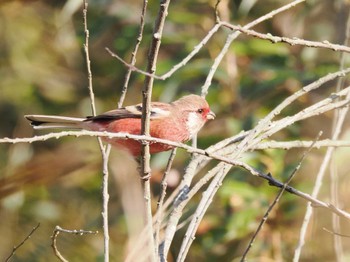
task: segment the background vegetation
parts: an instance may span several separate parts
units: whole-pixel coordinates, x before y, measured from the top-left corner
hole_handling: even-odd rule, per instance
[[[0,137],[30,137],[36,134],[23,118],[24,114],[51,114],[75,116],[91,115],[86,66],[83,50],[84,32],[81,1],[0,1],[0,113],[1,117]],[[39,221],[40,226],[33,236],[12,256],[12,261],[54,261],[50,237],[56,225],[71,229],[101,230],[101,154],[95,138],[87,137],[78,138],[67,137],[34,143],[0,144],[0,258],[6,258],[11,252],[13,246],[19,243]],[[341,54],[332,50],[280,43],[274,44],[269,41],[242,34],[233,44],[215,74],[206,99],[218,117],[206,125],[199,135],[198,147],[205,148],[223,139],[252,128],[279,103],[302,87],[339,68]],[[232,261],[240,258],[266,210],[277,194],[277,189],[235,167],[229,173],[199,227],[187,261]],[[99,113],[116,108],[127,68],[107,53],[106,46],[128,61],[132,52],[138,32],[141,9],[141,1],[89,1],[88,24],[90,35],[90,55],[97,108]],[[322,0],[303,3],[256,26],[253,30],[274,35],[343,44],[345,40],[346,24],[349,11],[348,1]],[[157,75],[165,73],[184,58],[203,38],[215,23],[214,1],[174,1],[170,5],[157,66]],[[109,186],[110,196],[110,261],[121,261],[128,252],[128,236],[132,230],[131,225],[139,223],[138,200],[138,179],[136,163],[123,153],[113,149],[113,171]],[[290,261],[296,247],[307,201],[286,193],[272,213],[249,254],[249,261]],[[224,45],[229,29],[221,28],[190,62],[165,81],[155,81],[152,100],[168,102],[189,93],[199,94],[213,61]],[[332,261],[337,257],[333,242],[333,235],[322,228],[332,229],[332,213],[324,209],[315,209],[308,232],[301,261]],[[283,181],[288,177],[299,161],[305,149],[270,149],[245,153],[244,158],[249,164]],[[103,261],[103,234],[93,235],[60,235],[58,242],[59,249],[69,261]],[[222,20],[243,25],[287,3],[283,0],[246,1],[222,0],[218,8]],[[330,137],[333,113],[329,112],[297,123],[274,135],[274,140],[313,140],[321,129],[323,138]],[[307,194],[311,192],[325,149],[311,151],[291,185]],[[348,149],[338,149],[335,159],[339,183],[339,208],[349,210]],[[300,99],[281,113],[280,118],[296,113],[303,108],[329,96],[335,89],[335,80]],[[136,66],[144,70],[155,17],[158,11],[158,2],[151,2],[147,13],[144,35],[138,54]],[[168,152],[152,156],[152,187],[155,207],[162,176],[169,156]],[[172,169],[168,187],[169,193],[179,182],[191,156],[183,150],[178,150]],[[140,102],[144,76],[133,72],[124,105]],[[174,241],[169,259],[175,258],[184,232],[180,231]],[[329,202],[329,177],[326,177],[319,198]],[[342,259],[349,258],[349,238],[342,238]],[[200,197],[200,193],[187,207],[186,212],[191,215]],[[341,234],[349,234],[348,221],[341,220]],[[349,137],[349,126],[346,122],[342,130],[342,139]]]

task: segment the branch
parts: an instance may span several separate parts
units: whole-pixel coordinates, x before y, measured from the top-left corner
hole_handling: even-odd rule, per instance
[[[103,161],[103,166],[102,170],[103,174],[102,183],[102,216],[103,220],[104,240],[104,261],[107,262],[109,261],[109,238],[108,215],[108,203],[109,199],[108,186],[108,180],[109,176],[108,167],[108,160],[111,147],[109,144],[106,148],[103,144],[102,141],[99,137],[98,141]],[[93,89],[92,80],[91,64],[89,54],[89,32],[87,24],[87,15],[88,5],[87,0],[84,0],[83,16],[85,37],[84,51],[85,53],[89,84],[88,87],[90,95],[91,105],[93,117],[96,115],[96,109]]]
[[[130,66],[134,66],[136,63],[136,57],[140,44],[142,40],[145,22],[145,17],[147,9],[148,0],[144,0],[143,3],[141,15],[140,20],[140,25],[139,32],[134,49],[132,53],[131,58]],[[126,72],[124,83],[121,94],[118,104],[118,108],[121,108],[125,99],[131,74],[133,70],[129,66],[127,73]],[[107,48],[105,49],[113,56],[111,51]]]
[[[182,67],[186,65],[201,49],[211,38],[218,30],[221,26],[221,24],[215,24],[205,37],[202,39],[200,43],[196,45],[193,49],[182,61],[175,65],[167,72],[162,75],[155,75],[157,74],[147,72],[138,68],[134,65],[129,63],[124,60],[117,54],[113,52],[108,48],[105,48],[106,50],[110,55],[118,60],[128,68],[129,70],[134,71],[146,76],[151,77],[158,80],[165,80],[169,78],[178,70]]]
[[[98,231],[94,231],[78,230],[70,230],[64,229],[59,226],[56,226],[53,232],[52,239],[51,247],[53,248],[54,253],[59,260],[63,262],[68,262],[61,254],[57,248],[57,238],[60,232],[78,235],[91,234],[98,234]]]
[[[202,95],[204,96],[207,94],[209,86],[210,86],[215,73],[217,69],[223,58],[229,49],[229,48],[234,40],[240,35],[240,31],[237,31],[232,33],[228,36],[223,48],[221,50],[217,57],[216,57],[207,77],[205,82],[201,89],[202,89]],[[272,11],[249,23],[242,28],[247,29],[249,29],[260,23],[269,19],[270,19],[276,15],[289,9],[305,1],[306,0],[296,0],[292,2]]]
[[[297,166],[296,166],[291,174],[277,195],[272,203],[267,210],[258,227],[250,241],[247,247],[242,256],[241,261],[241,262],[246,261],[246,257],[256,238],[258,234],[259,233],[266,222],[270,213],[274,207],[279,201],[287,187],[290,183],[294,177],[297,172],[298,172],[300,168],[302,163],[306,157],[306,156],[311,150],[316,142],[319,138],[321,136],[322,132],[321,131],[316,139],[304,153],[301,158]]]
[[[350,141],[338,140],[324,139],[326,140],[321,140],[314,143],[312,142],[314,141],[304,141],[300,140],[292,141],[274,141],[262,142],[253,147],[252,150],[256,150],[275,149],[281,149],[288,150],[294,148],[307,148],[313,145],[313,148],[328,147],[350,147]]]
[[[242,27],[238,25],[234,25],[227,22],[220,22],[221,25],[226,27],[232,30],[238,31],[247,35],[253,36],[262,39],[271,41],[273,43],[286,43],[292,46],[299,45],[316,48],[323,48],[330,49],[334,51],[337,51],[350,53],[350,47],[343,45],[334,44],[327,41],[320,42],[304,40],[305,39],[300,39],[295,37],[291,39],[291,38],[284,37],[274,36],[269,33],[265,34],[256,32],[257,31],[247,29]]]
[[[143,188],[145,205],[145,223],[147,230],[147,237],[150,250],[151,261],[156,261],[155,256],[156,257],[154,244],[152,220],[151,195],[150,184],[151,171],[150,162],[150,152],[149,143],[144,141],[142,144],[141,157],[140,176],[142,180],[142,184]],[[166,17],[168,13],[168,8],[171,0],[162,0],[160,3],[160,9],[159,9],[153,32],[153,37],[149,51],[148,56],[147,72],[154,74],[156,70],[156,65],[160,47],[162,35]],[[141,134],[148,136],[150,131],[150,110],[154,77],[146,76],[144,82],[142,93],[142,107],[141,130]]]
[[[317,197],[321,188],[324,177],[331,161],[334,153],[335,148],[333,147],[328,148],[318,172],[312,194],[313,197]],[[297,248],[295,250],[293,260],[295,262],[299,261],[302,249],[304,245],[305,241],[306,232],[313,212],[311,205],[308,205],[300,232],[299,240]],[[345,121],[345,118],[349,110],[348,108],[343,108],[336,113],[333,122],[332,139],[336,140],[339,136]],[[342,250],[338,241],[338,246],[336,243],[336,249],[340,252],[336,255],[338,259],[342,254]],[[333,189],[331,189],[332,195],[332,200],[334,200],[334,175],[333,178],[331,176],[331,184],[333,184]],[[350,23],[350,17],[348,17],[347,26],[347,37],[349,37]],[[346,99],[350,99],[350,91],[345,89],[341,90],[346,94]],[[343,84],[343,81],[339,80],[338,82],[337,89],[339,91]],[[341,64],[341,69],[344,65],[344,60]],[[334,216],[333,219],[334,222]]]
[[[161,224],[163,217],[164,206],[163,208],[164,203],[165,195],[166,197],[167,181],[168,175],[171,169],[172,164],[176,154],[176,149],[177,148],[173,149],[169,158],[166,169],[163,176],[161,183],[161,191],[159,195],[159,199],[157,205],[157,212],[156,212],[154,228],[155,234],[155,242],[156,254],[158,254],[159,241],[159,237],[161,226]],[[161,257],[163,255],[159,254],[160,258]]]
[[[289,105],[294,102],[302,96],[322,86],[322,85],[339,77],[345,76],[345,75],[350,73],[350,68],[346,68],[348,69],[338,71],[327,75],[308,85],[304,87],[287,98],[283,101],[266,116],[261,120],[258,123],[244,138],[239,145],[231,148],[232,153],[234,150],[238,155],[249,147],[253,148],[257,145],[263,140],[267,138],[272,135],[271,130],[269,134],[264,133],[268,130],[274,128],[275,133],[276,132],[281,129],[279,125],[281,123],[285,123],[284,121],[288,120],[291,117],[287,117],[273,123],[272,125],[272,119],[279,115],[283,109],[284,109]],[[333,101],[331,96],[329,102]],[[288,122],[291,124],[292,122]]]
[[[323,227],[323,231],[324,230],[329,233],[333,234],[334,236],[338,236],[343,237],[350,238],[350,235],[341,234],[327,229],[328,228]]]
[[[14,255],[17,250],[28,240],[29,240],[36,230],[39,228],[40,224],[41,223],[38,223],[23,240],[18,245],[13,247],[13,249],[11,253],[5,260],[5,262],[11,261],[10,260]]]

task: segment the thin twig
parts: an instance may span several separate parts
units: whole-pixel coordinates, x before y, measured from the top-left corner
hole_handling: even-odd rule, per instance
[[[350,73],[350,68],[346,68],[348,69],[338,71],[333,73],[331,73],[304,87],[290,96],[285,99],[257,124],[254,128],[244,139],[240,144],[236,150],[242,150],[247,146],[248,140],[250,145],[257,144],[269,136],[266,134],[262,135],[257,138],[256,137],[264,131],[268,129],[275,128],[278,126],[276,125],[271,125],[272,119],[279,115],[283,109],[284,109],[299,98],[304,95],[322,86],[322,85],[339,77],[345,76],[345,75]]]
[[[338,170],[335,157],[336,155],[336,149],[334,149],[330,164],[330,188],[331,200],[335,205],[340,206],[339,194],[338,190],[339,186],[339,181]],[[333,243],[336,257],[338,262],[342,261],[344,257],[343,242],[342,244],[343,239],[337,234],[333,233],[334,239]],[[339,127],[339,122],[344,122],[344,118],[348,111],[349,110],[334,110],[334,116],[332,126],[332,133],[339,132],[336,130],[342,127]],[[346,28],[344,44],[346,46],[348,46],[350,41],[350,14],[348,13]],[[334,215],[332,217],[332,227],[334,232],[341,232],[340,220],[338,216]],[[340,62],[339,69],[345,69],[346,58],[347,58],[345,53],[340,53]],[[336,91],[339,92],[345,85],[345,79],[340,77],[337,81]]]
[[[111,148],[109,144],[106,148],[103,144],[101,138],[98,138],[98,141],[103,161],[103,168],[102,173],[103,171],[102,186],[102,217],[103,221],[104,241],[104,261],[107,262],[109,261],[109,238],[108,215],[108,200],[109,202],[108,183],[109,176],[108,167],[108,161]],[[92,113],[95,117],[96,113],[96,109],[93,89],[92,78],[91,63],[89,53],[89,32],[87,22],[87,18],[88,4],[87,0],[84,0],[83,14],[83,18],[85,37],[84,50],[86,59],[86,63],[89,83],[88,87],[90,94]]]
[[[201,89],[202,89],[201,93],[204,97],[207,94],[209,86],[210,86],[215,73],[216,72],[218,67],[228,50],[234,40],[240,35],[240,34],[241,33],[238,31],[231,33],[227,38],[223,48],[222,48],[220,52],[215,59],[204,84]],[[249,23],[243,27],[245,29],[249,29],[260,23],[269,19],[280,13],[292,8],[293,7],[305,1],[306,0],[296,0],[292,2],[272,11],[268,13]]]
[[[256,150],[275,149],[279,149],[288,150],[294,148],[305,148],[310,147],[310,145],[314,143],[311,141],[304,141],[300,140],[292,141],[271,141],[271,140],[266,142],[262,142],[252,148],[252,150]],[[326,140],[321,140],[316,142],[313,146],[314,148],[327,147],[349,147],[350,145],[350,141],[348,141],[325,139]]]
[[[222,164],[223,167],[218,170],[217,172],[213,172],[215,175],[212,181],[205,192],[202,194],[202,198],[198,205],[185,234],[176,262],[181,262],[185,261],[188,252],[192,243],[195,238],[194,236],[202,219],[216,192],[221,185],[224,178],[231,168],[232,167],[226,164]],[[189,195],[186,200],[190,199]],[[184,203],[181,204],[184,205]]]
[[[67,262],[69,261],[65,259],[59,251],[57,247],[57,238],[60,232],[66,233],[78,235],[91,234],[98,234],[98,231],[94,231],[78,230],[70,230],[64,229],[59,226],[56,226],[53,232],[52,239],[51,247],[53,248],[54,253],[59,260],[63,262]]]
[[[13,247],[11,254],[5,259],[5,262],[11,261],[10,260],[14,255],[17,250],[28,240],[29,240],[36,230],[39,228],[40,224],[39,222],[30,232],[18,245]]]
[[[274,200],[271,204],[267,210],[255,232],[242,256],[241,261],[246,261],[246,257],[252,246],[257,236],[262,229],[267,220],[270,213],[275,206],[279,201],[287,187],[290,183],[296,174],[299,170],[301,166],[301,165],[306,157],[310,152],[313,148],[314,145],[319,139],[322,134],[322,132],[320,132],[317,137],[310,146],[303,154],[298,164],[294,169],[293,171],[276,196]]]
[[[158,76],[154,74],[150,73],[147,72],[138,68],[134,65],[129,63],[122,59],[119,55],[114,52],[113,52],[107,47],[105,47],[105,49],[111,56],[115,58],[127,67],[130,72],[137,72],[143,75],[150,77],[152,77],[158,80],[163,80]]]
[[[321,48],[330,49],[334,51],[338,51],[343,52],[350,53],[350,47],[349,47],[345,45],[334,44],[327,41],[320,42],[318,41],[312,41],[301,39],[295,37],[293,38],[274,36],[269,33],[265,34],[257,32],[256,31],[244,28],[238,25],[234,25],[230,23],[221,21],[220,23],[224,26],[233,30],[235,30],[250,36],[258,37],[257,38],[271,41],[273,43],[286,43],[293,46],[298,45],[307,46],[305,47]]]
[[[347,235],[335,232],[328,229],[324,227],[323,226],[323,230],[325,230],[327,232],[332,234],[336,236],[350,238],[350,235]]]
[[[165,80],[169,78],[178,70],[187,64],[201,49],[211,38],[218,30],[221,26],[221,24],[215,24],[212,28],[207,34],[193,49],[188,55],[177,64],[173,66],[170,70],[162,75],[159,76],[153,73],[150,73],[146,71],[142,70],[131,64],[122,59],[119,55],[113,52],[108,48],[105,48],[108,53],[113,57],[120,61],[121,63],[132,71],[134,71],[146,76],[151,77],[158,80]]]
[[[85,37],[84,50],[86,61],[86,67],[88,75],[88,86],[91,103],[91,108],[93,116],[94,115],[96,115],[95,96],[93,90],[92,78],[91,63],[89,53],[89,32],[87,22],[87,18],[88,4],[87,0],[84,0],[83,5],[83,20]]]
[[[329,147],[326,153],[322,162],[316,178],[315,184],[312,192],[312,196],[316,198],[318,195],[322,185],[322,182],[326,173],[326,171],[333,156],[335,148],[333,147]],[[298,262],[300,258],[302,249],[304,245],[307,230],[313,211],[313,210],[310,204],[308,204],[307,207],[302,226],[301,227],[298,244],[296,248],[294,253],[293,262]],[[336,122],[334,122],[332,136],[332,140],[336,140],[340,135],[340,133],[344,124],[345,118],[349,110],[348,108],[342,108],[339,113],[338,117],[336,118]],[[350,94],[349,90],[343,89],[346,93],[346,99],[350,99]],[[349,30],[350,25],[349,18],[348,21],[347,30]],[[341,252],[339,247],[338,245],[339,252]]]
[[[159,237],[161,225],[163,218],[163,208],[164,200],[166,195],[167,183],[168,176],[171,170],[172,164],[174,159],[176,155],[176,149],[177,148],[173,149],[169,158],[168,161],[165,172],[164,171],[163,177],[161,183],[161,190],[158,201],[157,206],[157,213],[156,221],[154,225],[155,237],[155,244],[156,254],[158,254],[159,241]]]
[[[286,117],[280,120],[275,121],[270,123],[269,129],[260,136],[255,139],[251,144],[256,144],[283,129],[297,122],[305,119],[311,116],[315,116],[338,108],[347,108],[350,102],[350,98],[345,98],[344,100],[336,101],[331,98],[327,98],[311,106],[304,109],[290,117]],[[346,89],[350,90],[350,86]]]
[[[144,0],[143,3],[140,19],[140,26],[138,35],[134,49],[131,55],[130,64],[133,67],[136,63],[136,56],[143,37],[143,34],[145,22],[145,17],[147,9],[148,1],[149,0]],[[128,86],[131,74],[133,70],[129,67],[127,72],[125,76],[124,85],[123,84],[121,95],[118,104],[118,108],[121,108],[125,99],[126,94],[128,89]],[[112,56],[112,52],[109,49],[105,49],[111,54]]]

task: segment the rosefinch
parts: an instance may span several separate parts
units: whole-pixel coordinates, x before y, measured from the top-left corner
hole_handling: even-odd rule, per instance
[[[187,95],[171,103],[152,102],[150,116],[150,136],[177,142],[185,142],[192,138],[203,126],[207,120],[214,119],[215,115],[210,109],[206,100],[199,96],[195,95]],[[28,115],[24,116],[30,121],[32,126],[36,129],[59,128],[82,129],[93,131],[105,131],[117,133],[118,132],[133,134],[137,135],[141,134],[142,103],[123,108],[112,110],[97,116],[92,116],[84,118],[78,118],[59,116],[35,115]],[[135,156],[140,155],[141,151],[141,145],[139,141],[114,138],[104,138],[105,141],[115,146],[120,146],[126,148],[129,152]],[[155,153],[169,150],[174,147],[159,143],[150,143],[150,153]]]

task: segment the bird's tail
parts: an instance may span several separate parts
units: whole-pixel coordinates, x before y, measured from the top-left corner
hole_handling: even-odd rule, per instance
[[[60,116],[38,115],[25,115],[24,117],[31,122],[31,126],[32,125],[34,129],[46,129],[57,128],[80,129],[82,128],[82,124],[85,119],[86,118],[80,118],[68,117]]]

